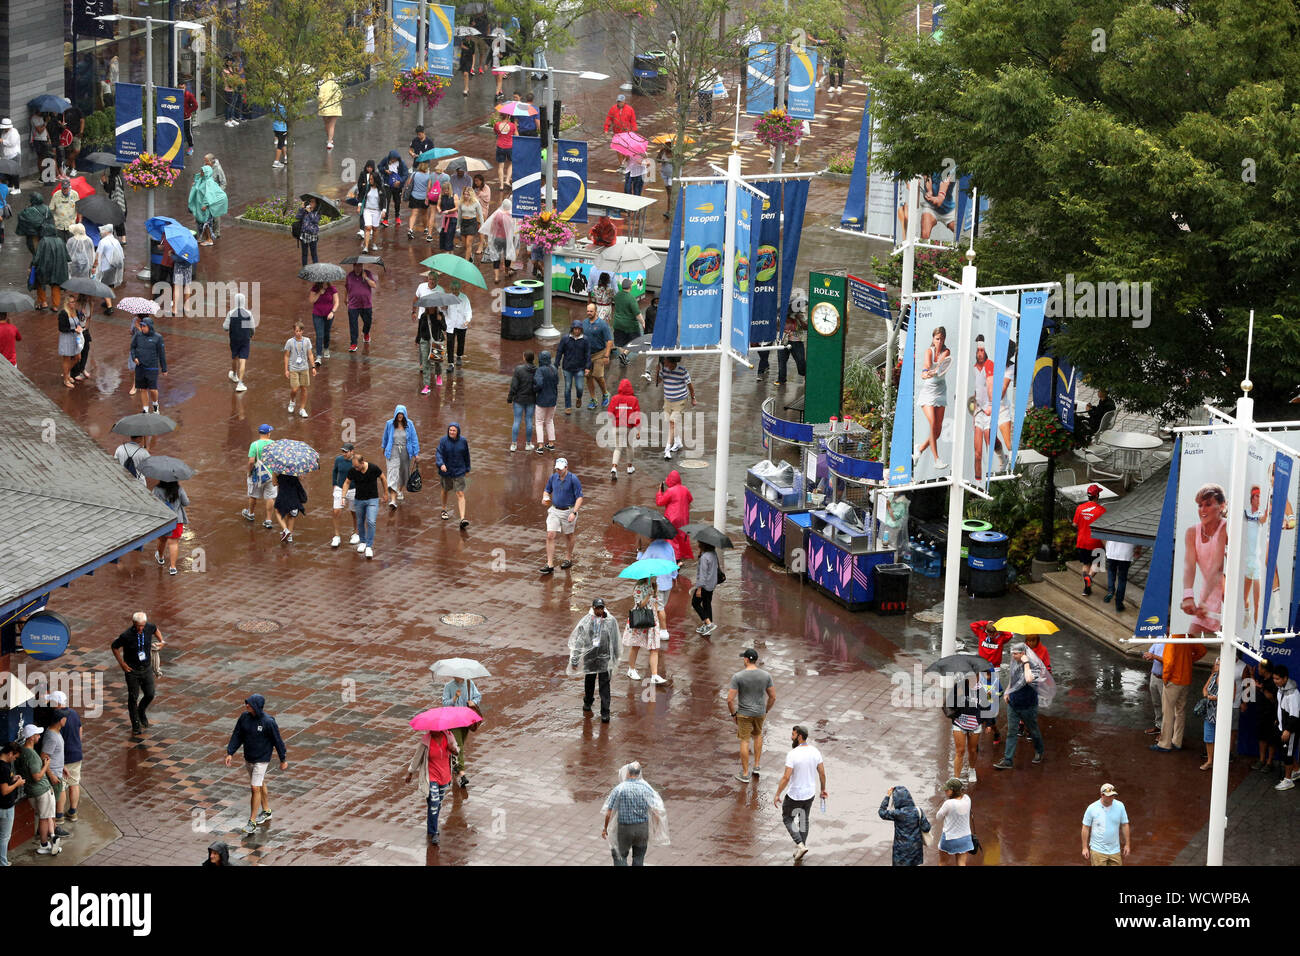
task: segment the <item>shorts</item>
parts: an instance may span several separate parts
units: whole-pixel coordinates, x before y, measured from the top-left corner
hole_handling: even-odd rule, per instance
[[[298,371],[290,370],[289,375],[289,384],[291,389],[306,388],[310,386],[311,370],[309,369]]]
[[[547,513],[546,530],[550,532],[572,534],[576,531],[576,518],[572,521],[568,520],[572,509],[561,509],[551,506]]]
[[[950,838],[941,838],[939,844],[938,849],[942,852],[954,855],[971,851],[974,847],[972,836],[970,834],[960,837]]]
[[[748,740],[755,736],[761,737],[766,716],[752,716],[738,715],[736,719],[737,735],[739,740]]]
[[[287,130],[285,131],[273,131],[274,133],[276,148],[280,150],[286,149],[287,143]]]
[[[64,782],[69,786],[81,786],[81,781],[82,761],[73,762],[65,764],[64,773]]]
[[[1076,560],[1086,566],[1092,566],[1094,559],[1093,555],[1095,549],[1078,547],[1076,549]]]
[[[946,211],[939,211],[927,203],[922,206],[921,210],[922,214],[928,213],[936,218],[937,221],[947,226],[951,229],[956,220],[957,211],[955,202],[952,208]]]
[[[408,208],[413,209],[424,209],[428,207],[427,199],[422,199],[411,197],[408,201]]]
[[[265,776],[269,766],[269,762],[246,762],[246,767],[249,777],[250,787],[259,787],[264,786]]]
[[[441,486],[444,491],[451,491],[464,492],[466,488],[466,477],[462,475],[454,477],[440,472],[439,475]]]
[[[1090,866],[1122,866],[1122,855],[1119,853],[1105,853],[1089,848],[1090,860]]]
[[[183,536],[184,528],[184,523],[178,521],[171,534],[167,536],[170,539],[178,539]]]
[[[154,369],[147,369],[137,366],[135,369],[135,388],[142,389],[157,390],[158,370]]]
[[[512,161],[512,148],[504,148],[497,146],[495,153],[496,162],[501,163],[507,163]]]
[[[251,343],[251,339],[244,339],[242,340],[231,340],[230,345],[230,350],[232,359],[248,359],[250,355]]]
[[[379,210],[365,209],[362,214],[363,225],[367,228],[379,228],[382,222],[382,215]]]
[[[333,489],[333,500],[332,507],[334,511],[342,510],[346,507],[349,510],[354,510],[355,495],[356,493],[355,489],[349,489],[345,498],[341,487],[335,486]]]
[[[475,219],[459,219],[459,227],[461,235],[466,237],[478,235],[479,230],[479,220]]]
[[[256,482],[251,475],[247,479],[246,483],[247,489],[247,497],[254,500],[258,499],[273,500],[277,495],[277,490],[271,480]]]
[[[53,788],[40,795],[29,798],[35,815],[38,820],[53,819],[56,814],[56,801]]]
[[[608,358],[592,358],[591,377],[603,379],[608,366]]]
[[[72,150],[76,151],[80,151],[83,141],[82,137],[78,136],[74,136],[71,145]]]
[[[1244,557],[1243,568],[1243,576],[1252,580],[1258,580],[1262,577],[1259,562],[1259,557],[1257,552],[1252,552]]]
[[[665,400],[663,407],[665,417],[671,422],[675,420],[679,422],[686,410],[687,404],[687,400],[683,399],[678,401],[669,401]]]

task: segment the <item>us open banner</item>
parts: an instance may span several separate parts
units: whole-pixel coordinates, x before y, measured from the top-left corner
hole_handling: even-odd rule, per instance
[[[774,108],[775,104],[776,48],[774,43],[756,43],[750,45],[746,73],[746,100],[745,113],[752,115],[760,115]]]
[[[812,120],[815,115],[816,78],[818,55],[815,50],[802,51],[791,49],[788,90],[788,112],[790,116],[800,119]]]
[[[409,0],[393,0],[392,7],[393,39],[394,49],[401,51],[400,65],[403,70],[411,70],[417,66],[417,40],[419,3]]]
[[[680,189],[677,196],[675,213],[672,219],[672,227],[667,258],[665,262],[660,303],[652,336],[652,348],[657,350],[678,347],[679,306],[679,291],[681,284],[682,236],[682,225],[684,217],[684,207],[685,189]]]
[[[717,347],[720,343],[720,329],[725,231],[725,211],[726,187],[721,182],[685,185],[682,191],[685,195],[685,219],[681,243],[685,251],[680,312],[680,344],[683,348],[698,347]]]
[[[587,206],[588,143],[581,141],[557,140],[558,156],[558,176],[556,186],[557,210],[561,220],[583,223],[588,221]]]
[[[785,181],[782,190],[782,214],[784,225],[781,243],[780,268],[780,293],[777,301],[778,311],[776,322],[783,324],[786,309],[791,297],[810,182],[806,179]]]
[[[766,181],[753,184],[768,197],[761,210],[756,239],[756,252],[753,264],[753,285],[750,342],[755,343],[775,342],[782,328],[778,313],[780,234],[782,186],[780,181]]]
[[[115,147],[116,157],[119,162],[129,162],[144,152],[143,118],[143,87],[139,84],[119,82],[115,86],[114,96],[115,122]]]
[[[456,46],[454,38],[455,16],[455,6],[431,5],[427,8],[429,17],[427,38],[428,46],[428,67],[430,72],[440,76],[451,77],[454,73]]]
[[[1038,353],[1042,335],[1048,294],[1047,290],[1034,290],[1021,293],[1020,306],[1019,338],[1017,343],[1016,362],[1012,362],[1015,396],[1015,411],[1011,456],[1013,463],[1017,458],[1023,423],[1033,390],[1034,360]],[[1023,367],[1029,374],[1017,374]]]
[[[1263,604],[1257,620],[1250,633],[1252,644],[1258,636],[1261,628],[1267,628],[1272,623],[1280,627],[1284,609],[1278,606],[1282,604],[1278,557],[1284,531],[1294,529],[1296,521],[1288,498],[1292,483],[1293,458],[1277,451],[1270,474],[1272,482],[1271,494],[1267,501],[1269,512],[1264,523],[1269,535],[1263,549],[1267,556],[1264,569]],[[1254,596],[1257,611],[1259,591],[1247,592],[1247,602]],[[1277,600],[1273,598],[1275,581],[1279,585]],[[1252,505],[1256,499],[1255,492],[1263,489],[1255,488],[1251,492]]]
[[[1177,501],[1180,478],[1181,452],[1183,439],[1178,439],[1175,444],[1154,547],[1134,636],[1158,640],[1169,635],[1170,600],[1173,582],[1175,525],[1177,520]]]
[[[537,215],[542,209],[541,140],[536,137],[518,137],[514,139],[512,154],[512,214],[516,219]]]
[[[735,269],[733,283],[733,306],[731,324],[731,348],[741,358],[749,352],[751,338],[750,333],[755,265],[757,256],[758,222],[765,200],[747,190],[738,188],[736,198],[738,208],[734,230]]]
[[[862,232],[866,229],[867,209],[867,182],[871,145],[872,124],[870,114],[870,94],[864,106],[858,141],[844,208],[841,218],[841,228]]]
[[[171,166],[178,169],[184,169],[183,127],[184,90],[177,88],[155,87],[156,111],[154,136],[155,142],[155,153],[162,158],[170,161]]]

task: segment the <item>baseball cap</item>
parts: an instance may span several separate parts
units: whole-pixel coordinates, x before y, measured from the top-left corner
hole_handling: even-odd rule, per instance
[[[617,102],[625,102],[626,98],[625,94],[620,93],[617,97]]]
[[[566,458],[561,457],[556,459],[555,466],[556,469],[567,469],[568,463]]]
[[[756,650],[752,648],[747,648],[741,652],[740,656],[750,662],[757,662],[759,658]]]
[[[1087,495],[1092,496],[1099,495],[1103,489],[1098,485],[1094,483],[1087,488]]]
[[[571,324],[571,328],[582,328],[584,322],[574,319]]]
[[[604,609],[606,605],[604,599],[598,597],[593,600],[591,607],[596,608]]]
[[[1117,795],[1117,791],[1112,784],[1106,783],[1101,786],[1100,791],[1101,795],[1111,795],[1109,796]]]
[[[41,735],[43,732],[40,727],[33,724],[23,726],[21,739],[25,741],[32,737]]]
[[[273,431],[273,426],[265,423],[259,425],[258,430],[259,434],[268,434]]]
[[[348,442],[342,445],[340,449],[344,452],[352,452],[355,448],[355,444]]]

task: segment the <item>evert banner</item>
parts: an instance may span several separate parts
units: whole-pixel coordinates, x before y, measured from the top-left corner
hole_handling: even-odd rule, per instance
[[[139,84],[119,83],[115,86],[115,150],[118,161],[129,162],[145,152],[143,113],[144,88]],[[154,136],[155,153],[166,160],[175,168],[184,169],[184,156],[182,144],[184,92],[180,89],[156,87],[154,91],[157,102]]]
[[[774,108],[775,101],[776,47],[774,43],[756,43],[750,45],[746,74],[746,113],[752,115],[760,115]]]
[[[789,84],[787,94],[789,115],[798,119],[811,120],[815,117],[816,76],[818,55],[815,50],[798,50],[790,49]]]
[[[536,215],[542,211],[541,140],[536,137],[515,137],[512,152],[512,215],[517,219]]]

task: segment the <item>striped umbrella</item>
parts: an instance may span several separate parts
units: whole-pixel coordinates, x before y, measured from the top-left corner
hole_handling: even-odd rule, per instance
[[[269,470],[277,474],[298,476],[319,469],[319,454],[310,446],[303,442],[290,439],[283,439],[274,442],[263,452],[262,461]]]

